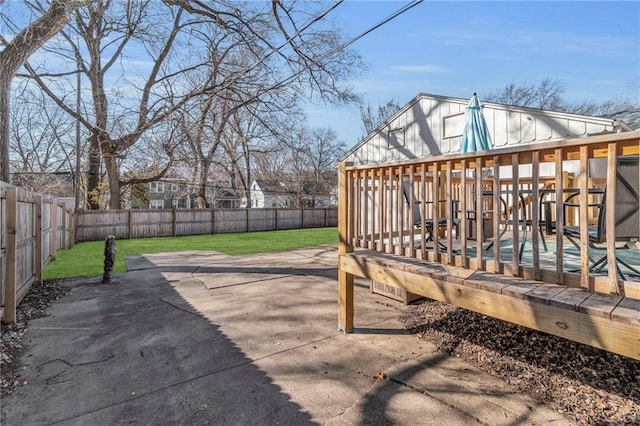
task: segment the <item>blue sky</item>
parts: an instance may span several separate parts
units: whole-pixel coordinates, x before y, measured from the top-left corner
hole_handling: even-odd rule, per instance
[[[546,77],[559,79],[565,87],[564,98],[572,102],[590,101],[599,102],[629,98],[640,105],[640,1],[432,1],[426,0],[350,46],[359,53],[369,69],[349,82],[374,107],[392,99],[402,106],[421,92],[467,99],[476,91],[481,97],[512,82],[538,83]],[[410,2],[410,0],[346,0],[329,14],[350,38],[366,30]],[[357,106],[340,107],[309,104],[306,108],[309,126],[318,127],[332,127],[349,148],[364,135]],[[3,13],[16,14],[25,13],[20,0],[7,0],[0,9]],[[323,0],[327,6],[333,2]]]
[[[425,1],[352,45],[370,69],[350,83],[373,107],[392,99],[403,106],[420,92],[468,99],[475,91],[481,96],[501,89],[510,82],[538,83],[546,77],[559,79],[565,87],[564,98],[572,102],[589,101],[598,102],[628,98],[640,104],[640,2],[548,1],[525,2],[511,1],[434,1]],[[347,33],[353,36],[372,26],[410,1],[350,0],[340,5],[332,15]],[[363,132],[359,114],[356,107],[339,108],[310,105],[307,109],[310,125],[334,128],[349,148],[359,140]]]

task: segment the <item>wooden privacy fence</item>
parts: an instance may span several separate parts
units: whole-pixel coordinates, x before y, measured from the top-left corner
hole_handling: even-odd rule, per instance
[[[250,209],[174,209],[86,211],[78,212],[77,227],[77,242],[103,239],[108,235],[113,235],[118,239],[126,239],[167,236],[176,236],[295,229],[337,226],[337,208],[305,208],[299,209],[254,208]]]
[[[42,283],[42,270],[49,261],[54,260],[58,249],[67,249],[73,246],[75,241],[74,228],[75,215],[53,196],[34,193],[0,182],[0,267],[2,319],[7,322],[14,322],[16,318],[16,307],[34,283]]]

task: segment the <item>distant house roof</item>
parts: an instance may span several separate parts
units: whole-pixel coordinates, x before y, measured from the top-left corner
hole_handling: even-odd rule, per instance
[[[254,181],[258,186],[263,193],[281,193],[285,192],[284,186],[281,182],[274,180],[258,179],[254,179]]]
[[[640,130],[640,109],[628,109],[605,115],[604,117],[622,121],[632,129],[635,130]]]
[[[234,193],[228,190],[224,190],[216,194],[216,198],[221,199],[235,199],[236,195],[235,197]]]

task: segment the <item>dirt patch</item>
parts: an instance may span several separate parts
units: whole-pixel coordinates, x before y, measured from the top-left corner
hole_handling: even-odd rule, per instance
[[[529,394],[537,398],[550,408],[581,424],[604,425],[640,425],[640,361],[614,354],[465,310],[452,305],[434,301],[426,301],[406,308],[401,319],[405,326],[437,346],[439,350],[464,359],[482,370],[499,377],[518,388],[521,392]]]
[[[17,308],[16,313],[17,320],[14,324],[1,323],[0,355],[0,396],[4,397],[14,391],[16,387],[24,384],[20,378],[20,358],[25,349],[24,342],[24,336],[28,329],[29,320],[47,315],[46,311],[53,301],[63,296],[66,292],[67,287],[64,281],[49,281],[41,285],[34,285]]]

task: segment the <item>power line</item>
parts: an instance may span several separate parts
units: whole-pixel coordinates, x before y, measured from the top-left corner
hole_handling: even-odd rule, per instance
[[[317,58],[315,62],[320,63],[324,61],[337,53],[342,51],[357,41],[411,9],[425,0],[414,0],[407,4],[382,20],[373,26],[350,39],[341,45],[326,53]],[[282,80],[265,89],[262,93],[265,93],[294,79],[306,71],[305,67]],[[252,102],[258,96],[254,96],[253,98],[242,102],[230,109],[230,113]],[[240,76],[218,89],[218,91],[226,89],[236,82]],[[261,63],[258,62],[240,74],[244,75]],[[324,16],[342,2],[341,0],[321,16]],[[289,43],[285,43],[276,50],[278,50]],[[302,28],[309,28],[310,23]]]

